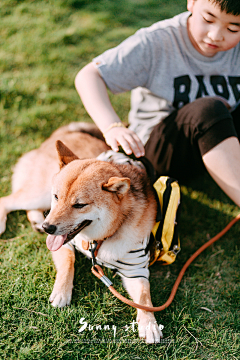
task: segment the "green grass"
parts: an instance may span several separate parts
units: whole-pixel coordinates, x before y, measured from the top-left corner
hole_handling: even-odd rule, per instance
[[[136,310],[121,303],[110,294],[101,282],[96,281],[90,271],[91,263],[81,255],[77,255],[72,305],[62,310],[52,308],[48,300],[54,283],[55,271],[50,254],[45,245],[46,236],[33,232],[23,211],[9,214],[6,232],[1,236],[0,249],[1,274],[0,311],[1,326],[0,339],[0,357],[4,359],[149,359],[239,359],[239,224],[235,225],[224,237],[204,252],[188,269],[171,306],[156,315],[157,323],[164,325],[165,343],[158,345],[147,345],[138,339],[137,333],[124,328],[136,318]],[[142,27],[185,10],[187,2],[170,0],[94,0],[16,1],[2,0],[0,10],[0,145],[1,168],[0,185],[0,196],[10,193],[12,168],[21,154],[38,146],[59,126],[77,120],[90,121],[74,88],[74,79],[77,72],[95,56],[118,43]],[[153,304],[157,306],[165,302],[181,268],[190,255],[211,237],[217,233],[240,211],[221,191],[208,176],[182,187],[182,210],[180,234],[182,251],[173,265],[165,267],[154,265],[151,269],[151,289]],[[111,97],[114,107],[121,118],[126,121],[129,108],[129,94]],[[80,318],[85,318],[90,325],[116,326],[116,342],[112,330],[85,330],[81,336],[78,331]],[[113,280],[117,290],[124,293],[120,280],[117,276]],[[112,279],[111,271],[106,269],[106,274]]]

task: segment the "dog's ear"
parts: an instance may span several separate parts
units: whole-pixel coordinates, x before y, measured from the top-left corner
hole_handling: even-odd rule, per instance
[[[69,163],[74,160],[79,159],[74,153],[59,140],[57,140],[56,143],[56,147],[58,154],[59,159],[59,163],[60,169]]]
[[[127,193],[130,187],[130,179],[128,178],[111,177],[108,181],[107,183],[102,186],[103,190],[116,193],[117,196],[119,200],[121,200],[123,196]]]

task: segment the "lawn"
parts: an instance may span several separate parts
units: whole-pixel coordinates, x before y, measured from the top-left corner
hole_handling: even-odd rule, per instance
[[[9,213],[6,232],[0,237],[0,316],[1,322],[0,345],[0,357],[4,359],[99,359],[117,360],[152,359],[225,359],[238,359],[240,355],[239,340],[240,321],[239,252],[239,236],[240,224],[236,224],[224,237],[204,252],[188,269],[170,307],[156,314],[157,323],[163,325],[164,341],[158,345],[147,345],[138,339],[137,332],[133,330],[131,324],[136,317],[136,310],[120,302],[91,274],[91,263],[81,255],[77,255],[72,305],[61,310],[53,308],[48,301],[54,282],[55,271],[50,252],[46,248],[45,235],[33,232],[24,211]],[[0,13],[0,157],[1,161],[0,196],[10,194],[12,167],[22,154],[38,146],[59,126],[74,121],[91,121],[83,107],[74,87],[74,79],[77,72],[95,56],[107,49],[116,45],[141,27],[149,25],[159,20],[170,17],[186,9],[186,1],[180,0],[54,0],[17,1],[1,0]],[[180,233],[182,251],[173,265],[164,267],[157,264],[150,268],[152,301],[156,307],[163,304],[167,299],[180,270],[192,253],[224,227],[238,214],[239,210],[223,193],[209,177],[205,177],[182,186],[182,207]],[[121,118],[126,122],[129,109],[129,94],[110,96],[114,107]],[[118,277],[113,278],[110,270],[106,270],[107,276],[112,279],[117,290],[126,295]],[[89,324],[80,334],[80,329],[84,321]]]

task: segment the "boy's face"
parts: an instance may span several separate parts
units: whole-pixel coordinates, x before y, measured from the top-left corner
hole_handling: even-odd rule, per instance
[[[220,7],[208,0],[188,0],[187,7],[192,14],[188,20],[188,33],[191,41],[196,50],[204,56],[211,57],[219,52],[228,50],[236,46],[240,40],[240,15],[236,16],[225,12],[221,12]]]

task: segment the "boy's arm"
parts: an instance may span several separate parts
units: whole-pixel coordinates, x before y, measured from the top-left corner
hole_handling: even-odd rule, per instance
[[[122,123],[112,106],[108,95],[106,85],[94,64],[90,63],[83,68],[77,75],[75,81],[75,85],[77,90],[88,113],[104,135],[106,142],[114,151],[118,151],[118,146],[122,146],[123,150],[129,155],[133,152],[136,157],[144,156],[144,147],[141,141],[135,133],[127,128],[123,127],[116,127],[108,128],[115,123]]]

